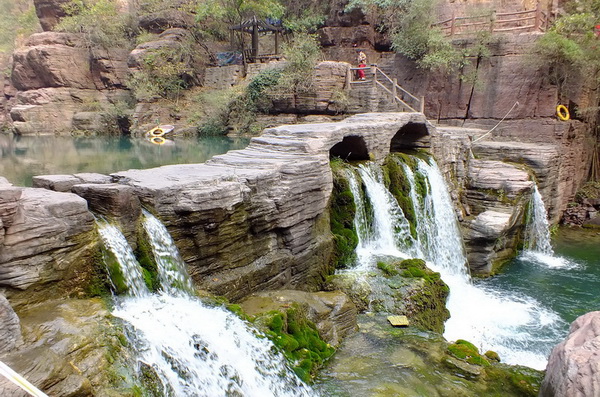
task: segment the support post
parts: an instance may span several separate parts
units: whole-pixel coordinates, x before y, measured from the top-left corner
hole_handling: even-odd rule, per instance
[[[377,79],[377,67],[372,65],[371,67],[372,77],[372,81],[373,87],[376,87]]]
[[[252,30],[252,53],[255,63],[258,58],[259,46],[258,28],[257,24],[254,24]]]
[[[278,55],[279,53],[279,31],[276,30],[274,33],[275,35],[275,55]]]
[[[392,99],[394,102],[397,95],[397,88],[398,84],[397,83],[397,79],[395,78],[393,78],[392,83],[393,81],[392,91],[393,99]]]
[[[535,16],[534,29],[535,31],[542,30],[541,27],[541,17],[542,15],[541,10],[541,6],[539,1],[536,5]]]
[[[420,98],[420,112],[424,114],[425,106],[425,98],[426,97],[422,96]]]
[[[453,36],[455,33],[455,24],[456,18],[453,10],[452,15],[452,16],[450,28],[450,36]]]

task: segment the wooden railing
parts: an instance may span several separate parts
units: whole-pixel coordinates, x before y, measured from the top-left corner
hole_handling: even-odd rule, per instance
[[[548,14],[541,9],[541,5],[538,3],[535,9],[506,13],[498,13],[494,11],[487,14],[476,16],[454,16],[444,21],[438,22],[432,26],[440,28],[446,36],[463,35],[471,34],[484,31],[495,32],[525,32],[546,31],[548,27]]]
[[[405,109],[414,112],[419,112],[424,113],[424,97],[418,98],[399,85],[396,78],[391,78],[375,65],[359,68],[350,68],[347,77],[347,86],[351,87],[358,84],[370,84],[376,89],[381,90],[390,96],[392,100],[398,103]],[[358,70],[363,70],[367,78],[363,80],[354,79]]]

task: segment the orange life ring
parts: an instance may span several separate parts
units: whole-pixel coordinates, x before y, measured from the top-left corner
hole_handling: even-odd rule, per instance
[[[148,135],[152,137],[162,137],[166,132],[166,131],[159,127],[156,127],[148,131]]]

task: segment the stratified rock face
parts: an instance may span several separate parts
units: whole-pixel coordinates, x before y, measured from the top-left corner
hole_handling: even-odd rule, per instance
[[[87,203],[79,196],[68,193],[58,193],[43,189],[24,188],[18,203],[17,212],[9,226],[5,228],[4,240],[0,248],[0,286],[10,288],[7,292],[7,297],[11,298],[17,291],[39,286],[45,286],[33,299],[44,299],[61,290],[76,291],[80,280],[86,280],[90,275],[83,274],[90,262],[94,246],[94,237],[92,232],[94,225],[93,216],[87,209]]]
[[[46,134],[67,133],[76,128],[87,129],[95,129],[104,127],[98,122],[103,109],[109,108],[111,104],[129,99],[128,91],[124,90],[127,73],[127,50],[115,49],[95,50],[92,56],[81,35],[68,33],[44,32],[32,35],[24,46],[15,51],[12,65],[11,81],[16,91],[10,105],[10,117],[16,132],[20,134]],[[83,115],[75,116],[79,113],[86,112],[88,107],[94,108],[97,116],[87,114],[84,120],[91,120],[96,122],[82,122]]]
[[[19,319],[7,300],[4,295],[0,294],[0,355],[11,351],[22,343],[22,339]]]
[[[253,294],[243,300],[240,304],[245,313],[253,315],[274,310],[285,310],[295,303],[306,310],[307,318],[315,324],[322,339],[331,345],[338,346],[344,337],[355,331],[357,327],[357,309],[347,295],[339,291],[309,293],[301,291],[289,290],[279,290]]]
[[[427,125],[421,115],[416,113],[358,114],[342,122],[285,126],[266,130],[261,137],[253,138],[248,148],[218,156],[204,164],[175,165],[146,170],[133,170],[112,174],[121,183],[133,186],[143,205],[150,207],[167,226],[188,266],[193,279],[199,287],[233,299],[240,298],[256,291],[279,288],[301,287],[308,289],[320,283],[328,268],[332,246],[327,209],[332,187],[332,177],[329,162],[329,150],[346,137],[360,137],[368,152],[376,159],[382,159],[389,152],[390,142],[405,124]],[[350,151],[358,151],[359,147],[348,147]]]
[[[60,21],[62,17],[66,16],[63,6],[64,5],[70,2],[70,0],[34,0],[34,4],[36,11],[37,16],[44,31],[49,31],[53,29]]]
[[[560,397],[564,396],[579,397],[596,396],[600,395],[600,311],[588,313],[576,319],[572,324],[567,338],[552,350],[546,370],[546,374],[541,387],[540,396],[547,397]]]

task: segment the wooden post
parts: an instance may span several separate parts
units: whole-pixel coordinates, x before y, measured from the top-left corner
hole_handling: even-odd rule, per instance
[[[455,32],[455,24],[456,18],[453,10],[452,15],[452,16],[450,28],[450,36],[453,36]]]
[[[279,31],[276,30],[275,33],[275,55],[278,55],[279,53]]]
[[[392,101],[395,101],[395,99],[397,95],[397,79],[395,78],[393,78],[392,83],[393,81],[392,94],[393,96]]]
[[[534,29],[535,31],[542,30],[541,27],[541,6],[539,1],[536,5],[535,16]]]
[[[491,12],[490,19],[490,33],[493,33],[494,29],[495,22],[496,18],[496,12],[495,10]]]
[[[350,67],[347,68],[345,84],[345,88],[348,92],[351,88],[352,74],[352,72]]]
[[[258,26],[256,23],[253,25],[252,32],[252,53],[254,62],[257,62],[256,61],[258,57],[259,47]]]
[[[424,96],[421,96],[420,99],[420,112],[424,114],[425,106],[425,101]]]
[[[372,75],[373,81],[372,80],[373,87],[376,87],[377,79],[376,70],[377,72],[377,67],[372,65],[371,68]]]

